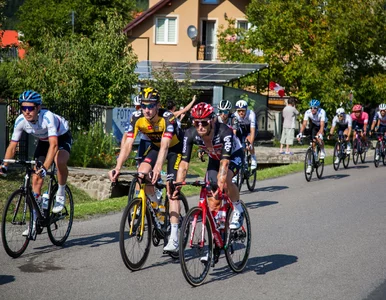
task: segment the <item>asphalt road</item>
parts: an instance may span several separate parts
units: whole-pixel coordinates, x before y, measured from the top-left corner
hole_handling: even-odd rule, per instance
[[[117,299],[211,299],[217,297],[232,299],[285,299],[308,300],[313,299],[356,300],[385,299],[386,259],[386,216],[385,181],[386,167],[380,166],[377,170],[371,162],[354,167],[350,161],[350,169],[334,171],[331,166],[326,167],[323,180],[314,179],[307,184],[303,172],[260,182],[253,194],[243,189],[242,198],[247,204],[252,221],[252,247],[249,261],[244,273],[235,274],[227,267],[226,260],[222,254],[219,264],[212,269],[204,285],[194,289],[185,281],[178,262],[162,254],[162,247],[152,248],[144,269],[133,273],[125,267],[119,254],[118,233],[121,213],[74,223],[70,237],[64,248],[52,246],[45,232],[39,236],[37,241],[31,242],[26,252],[19,259],[11,259],[0,246],[0,299]],[[192,197],[189,201],[191,206],[196,205],[197,199]]]

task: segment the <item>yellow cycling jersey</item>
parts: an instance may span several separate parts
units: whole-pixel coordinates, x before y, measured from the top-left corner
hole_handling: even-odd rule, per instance
[[[142,111],[135,111],[132,115],[128,128],[127,135],[128,138],[135,138],[139,131],[148,137],[155,146],[160,147],[161,141],[163,137],[171,139],[170,147],[174,146],[181,142],[181,139],[179,131],[176,120],[172,112],[168,111],[164,109],[159,109],[158,114],[159,118],[157,123],[153,124],[146,119],[143,115]]]

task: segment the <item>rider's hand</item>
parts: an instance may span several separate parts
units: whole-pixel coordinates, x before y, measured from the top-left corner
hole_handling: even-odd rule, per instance
[[[170,200],[178,200],[179,198],[181,187],[182,186],[175,186],[175,189],[173,193],[170,198]]]
[[[160,176],[161,175],[162,167],[157,166],[157,164],[156,164],[153,169],[152,174],[151,180],[152,184],[155,184]]]
[[[47,174],[47,171],[45,167],[44,166],[43,164],[42,166],[35,171],[35,175],[36,174],[41,178],[45,178]]]
[[[1,165],[0,170],[0,175],[5,176],[6,176],[7,170],[8,169],[5,165]]]
[[[299,133],[296,137],[298,140],[302,138],[303,134],[302,136],[302,133]]]
[[[108,172],[110,181],[112,182],[116,182],[117,179],[119,175],[119,171],[115,169],[111,170]]]
[[[330,139],[332,135],[329,133],[327,136],[327,140],[331,140]]]

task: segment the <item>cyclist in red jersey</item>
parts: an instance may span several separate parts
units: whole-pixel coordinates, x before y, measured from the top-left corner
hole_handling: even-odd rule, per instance
[[[367,145],[367,140],[366,136],[368,127],[368,121],[369,117],[367,113],[363,111],[363,109],[362,105],[358,104],[357,104],[353,106],[351,115],[350,115],[352,119],[352,127],[354,131],[356,127],[357,128],[362,130],[363,131],[360,133],[361,139],[363,141],[364,145]],[[355,139],[355,134],[353,134],[353,143]]]

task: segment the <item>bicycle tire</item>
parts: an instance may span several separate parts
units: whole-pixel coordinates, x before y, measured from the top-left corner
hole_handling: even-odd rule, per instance
[[[359,152],[360,151],[358,147],[360,147],[358,141],[358,139],[354,139],[353,146],[353,161],[354,165],[357,165],[359,156],[360,155]]]
[[[304,171],[305,177],[308,183],[311,180],[314,167],[314,159],[313,155],[312,150],[310,147],[306,152],[304,164]],[[308,175],[307,173],[307,169],[308,165],[311,165],[311,171]]]
[[[248,190],[252,192],[255,188],[257,176],[257,169],[252,170],[251,165],[251,161],[252,159],[250,153],[247,158],[248,168],[246,172],[246,182]]]
[[[340,143],[338,142],[337,141],[334,147],[333,154],[333,167],[335,171],[338,171],[341,160],[340,153],[341,155],[340,150]],[[339,158],[339,162],[336,164],[335,162],[336,158]]]
[[[54,185],[50,197],[49,205],[48,209],[49,213],[49,223],[47,227],[47,232],[50,240],[54,245],[58,246],[62,246],[68,238],[72,228],[74,212],[74,204],[72,194],[70,189],[67,184],[65,190],[66,198],[66,202],[64,207],[61,212],[57,213],[53,213],[52,210],[53,209],[55,196],[58,189],[58,185]]]
[[[379,161],[379,159],[381,155],[381,145],[379,141],[377,141],[376,146],[374,150],[374,164],[377,169],[379,166],[380,159]],[[376,159],[377,154],[378,152],[378,159]]]
[[[324,168],[324,159],[320,159],[317,161],[316,162],[314,158],[314,163],[316,166],[316,174],[318,179],[321,179],[323,174]],[[318,145],[317,150],[317,157],[319,158],[321,154],[321,149]]]
[[[240,204],[242,205],[244,217],[243,224],[239,229],[235,230],[228,229],[230,222],[232,213],[231,212],[231,208],[228,209],[227,214],[227,218],[225,227],[226,232],[225,255],[229,266],[234,272],[238,273],[242,272],[246,265],[249,257],[251,245],[251,228],[250,217],[246,206],[243,201],[240,200]]]
[[[386,155],[385,150],[385,146],[384,142],[382,142],[381,153],[383,165],[386,166],[386,162],[385,155]]]
[[[237,175],[236,176],[236,184],[239,190],[240,192],[243,184],[244,179],[245,167],[244,163],[243,163]]]
[[[16,258],[22,255],[27,248],[30,240],[28,236],[23,236],[22,233],[28,228],[32,229],[32,209],[30,201],[27,201],[27,194],[22,190],[17,190],[11,194],[7,201],[3,211],[1,225],[2,223],[2,240],[3,246],[7,254],[13,258]]]
[[[368,146],[364,145],[365,149],[362,149],[361,153],[360,154],[360,158],[362,163],[365,163],[367,151],[367,149],[366,151],[367,147]]]
[[[165,219],[164,226],[163,228],[166,233],[165,235],[164,246],[166,246],[167,245],[170,234],[170,225],[169,204],[169,200],[167,196],[166,195],[165,204]],[[189,206],[187,200],[185,196],[182,192],[180,192],[179,197],[180,205],[179,228],[181,228],[183,220],[188,212],[189,210]],[[178,259],[179,257],[179,253],[177,252],[168,252],[169,257],[170,256],[174,259]],[[185,236],[184,238],[185,244],[187,241],[187,236]]]
[[[202,217],[203,212],[200,207],[192,207],[189,211],[183,221],[180,232],[179,249],[180,265],[184,276],[188,283],[193,286],[199,286],[205,281],[210,269],[213,257],[213,243],[212,232],[209,217],[206,215],[206,223],[204,229]],[[204,235],[204,245],[202,248],[200,244],[202,240],[202,230],[205,230]],[[184,243],[184,237],[186,236],[190,237],[188,241]],[[203,263],[202,258],[206,259]]]
[[[132,271],[137,271],[143,266],[147,259],[150,251],[152,236],[152,225],[150,211],[146,209],[144,221],[144,231],[142,236],[140,236],[141,222],[142,202],[142,198],[134,198],[126,207],[123,213],[120,225],[119,238],[120,253],[126,267]],[[132,217],[134,213],[134,209],[137,217],[132,221]],[[133,230],[130,235],[130,226],[133,225]]]
[[[343,154],[343,159],[342,159],[343,161],[343,165],[345,169],[347,169],[349,165],[350,159],[350,154],[344,153]]]

